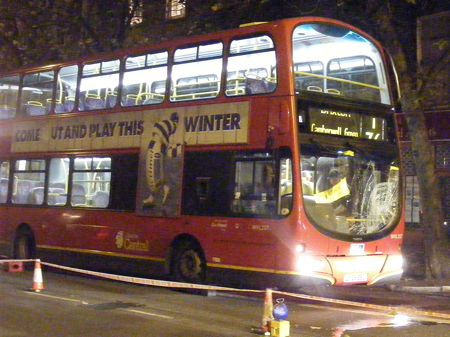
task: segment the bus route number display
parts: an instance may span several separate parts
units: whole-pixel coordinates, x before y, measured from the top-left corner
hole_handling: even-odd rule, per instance
[[[308,109],[309,115],[310,132],[317,133],[367,139],[382,141],[386,139],[386,129],[385,131],[386,120],[382,118],[364,115],[359,113],[335,110],[326,108],[321,108],[311,107]]]

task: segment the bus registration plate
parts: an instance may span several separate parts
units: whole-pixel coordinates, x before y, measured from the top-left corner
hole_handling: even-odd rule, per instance
[[[344,283],[350,283],[363,282],[367,282],[368,278],[368,277],[367,273],[350,273],[344,275]]]

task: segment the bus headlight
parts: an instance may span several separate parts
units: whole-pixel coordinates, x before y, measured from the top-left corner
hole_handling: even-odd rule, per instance
[[[389,255],[387,259],[386,263],[383,269],[383,272],[395,271],[402,270],[403,266],[404,260],[402,255]]]
[[[303,244],[299,244],[295,246],[295,250],[297,254],[303,253],[305,250],[305,245]]]
[[[300,255],[297,259],[297,269],[300,273],[305,274],[310,274],[318,272],[323,273],[331,273],[330,266],[325,258],[305,255]]]

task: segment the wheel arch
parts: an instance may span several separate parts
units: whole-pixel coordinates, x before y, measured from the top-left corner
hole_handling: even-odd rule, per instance
[[[34,231],[32,230],[31,226],[26,223],[22,223],[18,225],[14,234],[11,252],[13,257],[17,259],[17,246],[18,240],[21,236],[25,236],[27,239],[27,243],[29,250],[29,254],[30,254],[29,258],[34,258],[36,255],[36,243]]]
[[[166,274],[170,275],[173,270],[173,259],[176,248],[186,242],[193,244],[198,250],[206,266],[206,256],[203,248],[200,242],[196,237],[191,234],[187,233],[183,233],[176,236],[172,241],[167,252],[165,267]]]

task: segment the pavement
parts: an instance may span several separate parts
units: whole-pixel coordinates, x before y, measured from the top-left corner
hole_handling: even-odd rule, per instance
[[[419,311],[440,313],[450,315],[450,280],[442,281],[425,280],[421,279],[403,279],[397,283],[384,286],[373,286],[359,285],[349,286],[309,287],[301,288],[298,292],[303,294],[345,301],[370,304],[394,308],[413,308]]]
[[[450,280],[437,281],[433,280],[422,280],[410,279],[406,279],[394,284],[390,284],[386,286],[389,290],[394,291],[413,293],[422,294],[440,294],[444,296],[450,296]]]

